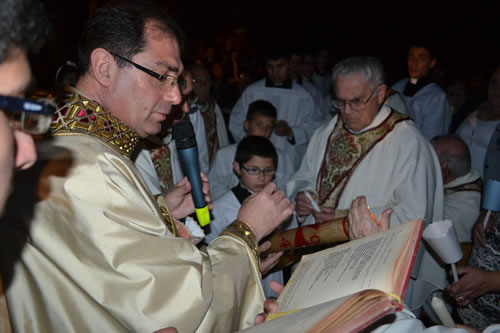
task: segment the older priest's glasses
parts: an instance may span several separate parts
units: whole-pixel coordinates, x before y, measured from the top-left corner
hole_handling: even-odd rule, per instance
[[[55,111],[55,106],[43,101],[36,101],[14,97],[0,95],[0,110],[4,111],[8,117],[10,126],[15,129],[17,129],[33,135],[40,135],[46,133],[50,127],[53,114]]]
[[[159,80],[159,87],[167,91],[172,91],[177,85],[181,93],[186,87],[187,83],[183,78],[178,78],[174,75],[170,74],[160,74],[147,68],[140,65],[126,58],[121,56],[114,53],[110,53],[114,56],[126,62],[131,64],[138,69]]]
[[[342,110],[348,105],[353,110],[357,111],[361,111],[365,109],[367,104],[381,85],[378,85],[372,92],[368,98],[364,101],[363,101],[359,99],[346,100],[338,99],[332,99],[332,105],[335,109]]]

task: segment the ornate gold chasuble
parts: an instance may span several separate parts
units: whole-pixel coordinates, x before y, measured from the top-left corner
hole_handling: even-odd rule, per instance
[[[82,95],[75,88],[68,88],[61,100],[54,115],[51,127],[52,136],[88,135],[95,137],[107,144],[124,156],[130,158],[134,152],[140,141],[138,134],[119,119],[108,111],[103,108],[100,104]],[[178,223],[170,215],[166,207],[160,205],[160,210],[168,228],[176,236],[180,236],[177,227]],[[184,232],[180,234],[187,236]]]
[[[356,168],[373,148],[378,143],[383,140],[386,135],[392,131],[397,123],[408,120],[411,118],[392,110],[390,114],[380,125],[358,134],[354,134],[347,129],[344,124],[340,116],[331,134],[325,151],[325,155],[320,168],[316,184],[320,205],[332,208],[336,208],[342,194],[352,175]]]

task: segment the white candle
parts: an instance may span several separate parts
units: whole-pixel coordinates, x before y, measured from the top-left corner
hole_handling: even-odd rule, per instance
[[[444,326],[451,328],[455,328],[456,326],[442,299],[435,295],[432,298],[431,303],[432,307],[437,315]]]

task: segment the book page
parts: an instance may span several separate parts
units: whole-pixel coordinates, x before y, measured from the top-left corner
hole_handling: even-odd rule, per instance
[[[289,282],[279,298],[280,312],[285,312],[297,309],[301,309],[346,296],[367,289],[377,289],[387,293],[392,292],[392,279],[395,265],[411,265],[412,261],[399,260],[404,251],[416,251],[420,234],[414,231],[421,229],[422,221],[414,220],[376,234],[310,255],[304,256]],[[411,238],[415,246],[407,246]],[[393,278],[408,278],[407,275]]]
[[[343,304],[349,297],[345,297],[337,300],[332,301],[306,309],[269,321],[257,326],[243,330],[242,332],[249,333],[257,332],[261,333],[266,332],[276,332],[299,333],[303,333],[327,316],[331,312]]]
[[[246,329],[240,332],[250,333],[279,332],[295,333],[312,332],[346,332],[357,331],[357,328],[365,327],[388,312],[392,312],[394,308],[391,304],[391,298],[379,291],[371,290],[367,290],[356,294],[344,297],[291,313],[279,318],[264,322],[263,324]]]

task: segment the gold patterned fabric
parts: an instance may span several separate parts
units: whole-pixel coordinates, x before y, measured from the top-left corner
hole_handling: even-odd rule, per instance
[[[377,143],[381,141],[394,127],[398,123],[409,119],[408,117],[392,110],[390,116],[378,126],[358,134],[355,134],[347,130],[340,116],[335,127],[330,136],[323,161],[319,173],[316,187],[318,191],[320,205],[332,208],[337,208],[340,197],[352,174],[358,165]]]
[[[206,107],[201,110],[201,114],[204,120],[206,134],[207,140],[206,138],[208,148],[209,164],[211,165],[215,159],[215,155],[219,149],[219,145],[217,133],[217,128],[215,108],[215,103],[211,98],[207,103]]]
[[[160,147],[152,149],[150,150],[151,156],[152,161],[159,179],[160,184],[162,191],[162,193],[166,193],[173,185],[173,172],[171,162],[171,154],[168,145],[165,144]]]
[[[59,103],[51,127],[52,135],[88,135],[96,137],[106,142],[116,149],[122,154],[130,157],[139,142],[139,137],[136,133],[116,117],[101,107],[98,103],[87,98],[73,91],[69,91],[63,98],[63,102]]]

